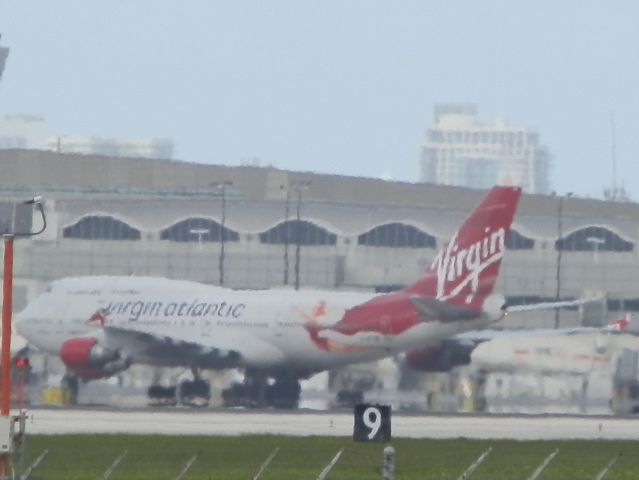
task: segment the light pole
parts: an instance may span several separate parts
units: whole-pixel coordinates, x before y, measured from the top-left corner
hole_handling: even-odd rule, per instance
[[[221,214],[220,248],[219,265],[219,275],[220,285],[224,286],[224,272],[225,250],[225,232],[226,210],[226,193],[227,187],[233,184],[233,182],[226,179],[225,181],[212,184],[212,186],[220,189],[222,193]]]
[[[306,180],[295,183],[293,186],[297,193],[296,222],[296,239],[295,262],[295,290],[299,290],[300,282],[299,276],[300,276],[301,231],[301,215],[302,193],[305,190],[310,186],[311,182],[310,180]]]
[[[289,261],[288,257],[289,243],[289,222],[288,224],[290,209],[290,189],[282,185],[280,188],[286,192],[285,207],[284,223],[285,227],[284,238],[284,285],[287,286],[289,279]]]
[[[42,217],[42,226],[40,230],[35,232],[8,232],[3,234],[4,249],[3,262],[4,266],[3,277],[3,294],[1,351],[0,408],[0,414],[9,424],[10,400],[10,364],[12,301],[13,257],[13,245],[15,237],[26,237],[41,234],[46,228],[47,224],[41,197],[37,196],[23,203],[35,205]],[[10,473],[10,455],[5,453],[0,455],[0,476],[5,479]]]
[[[562,242],[563,230],[563,203],[564,199],[572,196],[573,192],[569,192],[564,196],[559,196],[557,216],[558,238],[556,245],[557,250],[556,273],[556,301],[559,302],[561,293],[561,266],[563,246]],[[560,308],[555,308],[555,329],[558,329],[560,324]]]

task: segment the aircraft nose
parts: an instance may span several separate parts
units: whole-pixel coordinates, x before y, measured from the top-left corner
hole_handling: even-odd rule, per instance
[[[47,294],[43,294],[30,303],[20,312],[14,316],[12,323],[13,329],[22,336],[28,337],[32,329],[33,324],[38,312],[41,310],[41,305],[44,299]]]

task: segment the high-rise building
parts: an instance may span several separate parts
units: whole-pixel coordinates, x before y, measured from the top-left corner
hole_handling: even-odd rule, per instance
[[[46,123],[43,117],[38,115],[22,114],[6,114],[0,118],[0,149],[24,149],[45,150],[47,133],[46,128]]]
[[[174,147],[172,140],[164,138],[150,138],[122,139],[95,137],[75,136],[57,136],[47,138],[47,144],[46,149],[55,151],[61,153],[94,154],[115,157],[140,157],[158,159],[172,159]]]
[[[122,139],[80,136],[53,136],[48,133],[46,121],[43,117],[37,115],[21,114],[7,114],[0,118],[0,150],[7,149],[51,150],[60,153],[73,153],[87,155],[106,155],[112,157],[139,157],[159,159],[169,159],[173,158],[174,145],[170,139],[162,138],[150,138]]]
[[[51,136],[47,131],[47,126],[44,118],[38,115],[22,114],[7,114],[0,118],[0,150],[7,149],[53,150],[59,153],[95,154],[116,157],[141,157],[159,159],[172,159],[174,148],[173,142],[169,139],[161,138],[120,139],[77,136]],[[0,47],[0,79],[1,79],[9,49],[5,47]]]
[[[521,186],[525,192],[542,194],[549,193],[549,164],[550,156],[545,147],[540,145],[538,133],[530,129],[510,126],[501,119],[490,124],[480,123],[476,120],[477,112],[476,106],[471,104],[446,104],[436,106],[434,113],[434,125],[427,130],[421,158],[421,182],[478,188],[489,188],[496,184]]]

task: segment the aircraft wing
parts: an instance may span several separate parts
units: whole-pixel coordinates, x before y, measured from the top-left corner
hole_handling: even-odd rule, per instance
[[[160,335],[142,331],[111,326],[104,326],[103,331],[105,343],[112,348],[123,351],[134,357],[150,359],[158,359],[158,363],[185,365],[189,364],[206,368],[230,368],[238,366],[241,362],[242,356],[240,352],[232,348],[226,348],[222,345],[216,346],[210,346],[187,339],[181,339],[177,337]]]
[[[538,310],[544,310],[562,308],[575,307],[591,303],[601,302],[604,299],[601,297],[597,297],[595,298],[588,298],[565,301],[550,302],[546,302],[508,306],[506,307],[508,313]]]
[[[461,307],[457,307],[431,297],[417,296],[411,296],[410,300],[420,313],[429,318],[436,318],[442,321],[455,321],[476,318],[479,314],[478,312]],[[587,298],[565,301],[534,303],[536,304],[507,305],[504,310],[509,313],[539,310],[547,310],[551,309],[575,307],[591,303],[602,301],[602,297]]]
[[[414,306],[420,313],[429,318],[438,319],[442,321],[455,321],[475,318],[479,315],[478,312],[468,309],[453,306],[445,302],[430,297],[416,296],[411,296],[410,299]]]

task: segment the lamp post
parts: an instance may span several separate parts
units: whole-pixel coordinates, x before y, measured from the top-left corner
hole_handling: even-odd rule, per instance
[[[233,184],[233,182],[226,179],[225,181],[212,184],[212,186],[220,189],[222,193],[221,214],[220,248],[219,263],[219,275],[220,285],[224,286],[224,272],[225,250],[225,232],[226,210],[226,193],[227,187]]]
[[[46,229],[47,224],[41,197],[36,197],[23,203],[35,205],[39,211],[42,219],[42,228],[35,232],[8,232],[3,235],[4,250],[3,261],[4,268],[3,275],[3,294],[1,351],[0,392],[0,416],[8,420],[10,409],[10,356],[12,304],[13,258],[13,244],[15,238],[33,236],[40,234]],[[0,477],[5,478],[10,474],[10,455],[5,453],[0,455]]]
[[[573,192],[569,192],[564,196],[559,196],[558,203],[557,219],[558,239],[556,245],[557,250],[556,273],[556,301],[559,302],[561,294],[561,267],[563,246],[562,242],[563,230],[563,203],[564,199],[572,196]],[[555,329],[558,329],[560,324],[560,308],[555,308]]]
[[[285,207],[284,223],[285,227],[284,238],[284,285],[287,286],[288,284],[289,278],[289,222],[288,224],[290,209],[290,189],[282,185],[280,188],[286,192]]]
[[[296,182],[293,187],[297,194],[296,219],[296,239],[295,262],[295,290],[299,290],[300,282],[300,264],[301,242],[301,214],[302,196],[302,192],[307,189],[311,184],[310,180]]]

